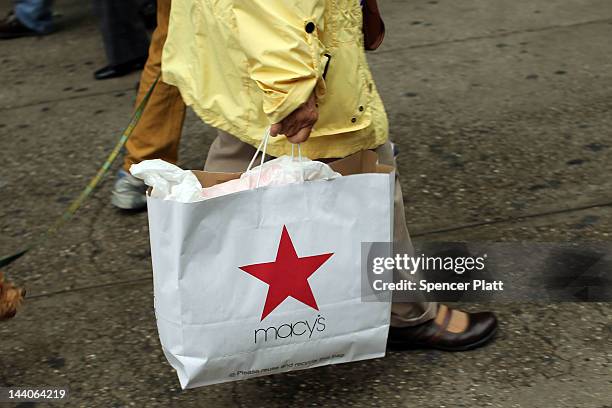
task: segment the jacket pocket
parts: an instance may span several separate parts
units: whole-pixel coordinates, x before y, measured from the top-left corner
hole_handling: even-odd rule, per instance
[[[331,55],[325,78],[326,90],[325,96],[318,101],[319,109],[319,119],[316,124],[311,135],[313,137],[352,132],[368,127],[371,123],[372,118],[369,106],[371,98],[371,87],[368,82],[367,69],[365,58],[360,51],[358,41],[342,44],[327,53]]]

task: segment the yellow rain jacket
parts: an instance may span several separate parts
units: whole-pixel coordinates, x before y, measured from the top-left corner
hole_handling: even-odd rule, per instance
[[[377,147],[386,141],[388,132],[387,118],[366,61],[362,30],[362,12],[359,0],[173,0],[168,37],[164,48],[162,64],[164,82],[177,86],[184,100],[206,123],[237,136],[243,141],[255,146],[260,142],[266,127],[279,122],[306,101],[312,92],[316,90],[319,118],[309,140],[302,145],[302,153],[312,159],[342,157],[360,150]],[[284,136],[270,139],[267,152],[275,156],[291,153],[291,145]]]

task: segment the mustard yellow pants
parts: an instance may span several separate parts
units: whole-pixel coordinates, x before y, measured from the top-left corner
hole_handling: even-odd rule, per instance
[[[160,81],[156,86],[138,124],[126,144],[127,153],[124,159],[124,169],[129,170],[130,165],[149,159],[159,158],[172,163],[176,163],[178,158],[178,150],[186,109],[185,105],[177,88],[166,84]],[[161,71],[161,63],[162,51],[167,37],[171,0],[157,0],[157,27],[152,36],[148,59],[141,76],[136,104],[137,106]]]

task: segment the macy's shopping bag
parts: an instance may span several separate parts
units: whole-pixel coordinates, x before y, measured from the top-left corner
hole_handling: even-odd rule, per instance
[[[155,310],[160,340],[167,359],[176,370],[182,387],[188,388],[319,366],[384,356],[390,316],[390,303],[362,300],[360,270],[362,242],[391,242],[392,235],[393,168],[378,165],[376,153],[367,150],[333,163],[331,167],[344,177],[279,186],[261,187],[193,203],[184,203],[148,197],[148,211],[154,280]],[[194,172],[204,187],[237,178],[240,174]]]

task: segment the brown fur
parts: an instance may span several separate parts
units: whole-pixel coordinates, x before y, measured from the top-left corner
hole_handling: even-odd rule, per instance
[[[16,287],[11,283],[4,281],[4,277],[2,272],[0,272],[0,321],[14,317],[18,309],[22,304],[25,293],[24,289]]]

